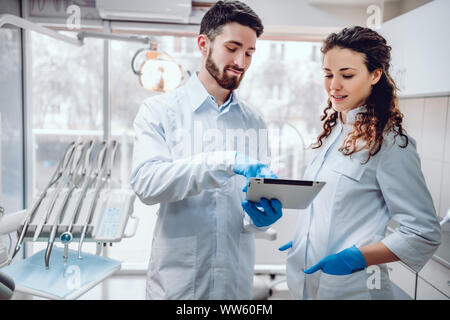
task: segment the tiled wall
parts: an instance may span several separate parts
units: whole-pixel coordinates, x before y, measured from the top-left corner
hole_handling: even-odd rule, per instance
[[[450,206],[450,96],[434,97],[400,98],[400,108],[404,115],[404,126],[407,131],[417,142],[417,149],[421,159],[422,170],[428,187],[432,195],[436,210],[438,215],[443,217]]]

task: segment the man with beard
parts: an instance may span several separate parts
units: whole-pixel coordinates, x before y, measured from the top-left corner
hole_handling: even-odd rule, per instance
[[[267,166],[255,159],[267,152],[267,135],[258,135],[257,141],[251,141],[245,147],[253,148],[252,144],[264,149],[250,156],[230,142],[235,140],[225,136],[231,131],[247,132],[253,130],[257,133],[266,127],[261,117],[236,97],[235,92],[251,62],[256,40],[263,31],[262,22],[250,7],[239,1],[218,1],[204,16],[197,41],[202,57],[200,71],[192,76],[184,85],[167,94],[152,97],[144,101],[135,120],[135,138],[131,184],[141,201],[149,205],[160,203],[153,239],[147,278],[147,299],[251,299],[254,267],[254,238],[253,231],[272,223],[281,217],[281,204],[275,200],[260,202],[264,209],[259,211],[255,204],[244,201],[242,189],[250,177],[276,177]],[[253,222],[255,213],[262,216]],[[250,212],[246,215],[243,209]]]

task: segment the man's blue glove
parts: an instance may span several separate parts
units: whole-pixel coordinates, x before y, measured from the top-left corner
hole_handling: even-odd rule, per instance
[[[281,203],[276,199],[272,199],[269,203],[269,200],[265,198],[261,198],[259,207],[257,203],[246,200],[241,203],[244,210],[249,216],[253,222],[256,227],[263,227],[268,226],[272,224],[282,217],[282,207]]]
[[[325,273],[335,275],[346,275],[366,268],[366,262],[360,250],[355,246],[346,249],[335,254],[330,255],[321,260],[315,265],[308,269],[304,271],[307,275],[315,272],[321,269]]]
[[[254,177],[261,178],[268,178],[277,179],[278,177],[269,169],[267,165],[260,162],[237,151],[234,162],[233,171],[237,174],[245,176],[247,179],[247,183],[243,189],[243,193],[247,191],[249,179]]]
[[[279,248],[277,249],[280,251],[284,251],[291,248],[293,245],[293,241],[289,241],[289,242],[285,244]]]

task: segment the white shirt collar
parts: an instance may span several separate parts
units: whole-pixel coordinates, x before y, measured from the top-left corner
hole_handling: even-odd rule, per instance
[[[215,104],[217,107],[214,97],[210,95],[204,86],[199,79],[196,73],[193,73],[185,85],[189,101],[193,112],[195,111],[209,99],[209,102]],[[236,104],[239,105],[236,93],[232,91],[228,100],[221,106],[220,105],[220,110],[222,110],[229,106]]]

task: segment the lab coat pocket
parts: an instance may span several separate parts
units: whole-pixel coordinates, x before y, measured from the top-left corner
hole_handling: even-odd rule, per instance
[[[154,283],[159,283],[163,292],[164,299],[194,299],[196,263],[197,239],[195,235],[190,237],[172,238],[160,238],[157,243],[153,248],[152,256],[156,257],[155,262],[157,264],[156,269],[158,274],[155,279]]]
[[[322,272],[320,279],[318,292],[317,293],[317,299],[322,300],[367,300],[371,298],[367,285],[367,280],[368,276],[365,270],[346,275],[333,275]]]
[[[345,159],[349,161],[340,161],[336,163],[335,164],[331,170],[342,175],[346,177],[347,178],[352,179],[349,181],[360,181],[360,180],[363,175],[366,168],[366,166],[361,164],[358,159]]]

